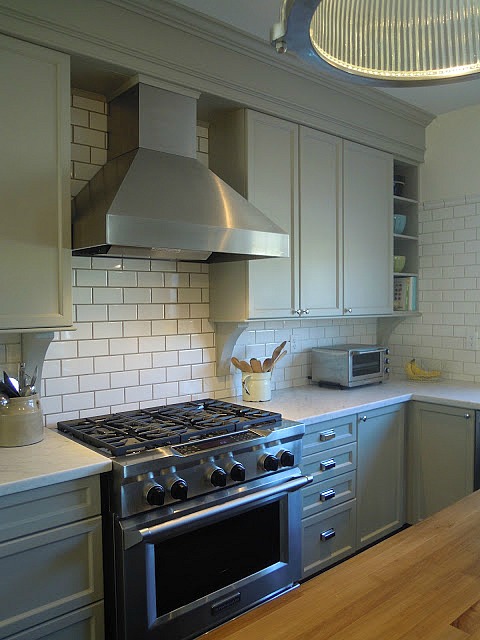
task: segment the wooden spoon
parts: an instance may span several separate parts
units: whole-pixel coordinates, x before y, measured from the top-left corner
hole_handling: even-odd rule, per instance
[[[272,358],[268,357],[263,361],[262,368],[263,372],[268,372],[271,370],[272,362],[273,364]]]
[[[272,364],[271,369],[271,371],[273,371],[275,366],[276,366],[281,359],[283,359],[284,356],[287,355],[287,351],[285,350],[278,356]]]
[[[236,358],[237,357],[232,357],[231,360],[232,364],[237,368],[243,372],[250,373],[252,372],[252,367],[247,362],[243,360],[241,361]]]
[[[275,348],[272,354],[272,361],[274,362],[278,357],[284,348],[286,344],[286,341],[283,341],[280,345]]]
[[[260,361],[259,360],[255,358],[251,358],[250,361],[251,368],[254,373],[262,373],[263,371],[262,365]]]

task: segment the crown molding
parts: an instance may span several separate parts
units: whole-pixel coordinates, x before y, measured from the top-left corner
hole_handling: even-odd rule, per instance
[[[268,43],[166,0],[84,0],[85,11],[77,16],[80,6],[58,0],[0,0],[0,31],[28,41],[107,64],[130,75],[143,74],[169,84],[173,90],[187,89],[220,97],[242,105],[393,153],[397,158],[412,162],[423,162],[425,127],[434,119],[433,115],[373,89],[346,84],[320,75],[292,56],[279,56]],[[130,22],[139,30],[148,30],[150,40],[131,37]],[[195,46],[208,58],[201,64],[195,65]],[[233,73],[224,67],[220,51],[224,51],[229,64],[234,64]],[[152,24],[158,24],[159,44],[152,40]]]
[[[404,102],[371,87],[360,87],[338,81],[315,69],[292,54],[278,55],[272,46],[260,39],[210,17],[168,0],[105,0],[110,4],[126,9],[168,25],[207,41],[211,42],[279,69],[292,73],[326,89],[342,94],[347,98],[352,98],[370,106],[381,109],[425,127],[437,116],[429,112]]]

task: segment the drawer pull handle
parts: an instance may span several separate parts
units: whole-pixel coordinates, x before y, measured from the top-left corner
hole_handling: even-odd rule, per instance
[[[326,471],[335,467],[336,463],[334,459],[328,459],[330,460],[325,460],[320,462],[320,470],[322,471]]]
[[[328,430],[320,433],[320,441],[326,441],[334,439],[336,436],[336,434],[334,430]]]
[[[335,529],[331,528],[331,529],[326,530],[321,533],[320,536],[321,541],[326,541],[334,537],[335,537],[336,533],[335,534]]]
[[[333,499],[335,497],[336,493],[334,489],[329,489],[320,493],[320,500],[323,502]]]

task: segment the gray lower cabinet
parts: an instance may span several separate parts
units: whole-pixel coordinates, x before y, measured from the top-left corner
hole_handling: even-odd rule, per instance
[[[0,573],[3,577],[0,593],[0,638],[4,639],[93,640],[100,640],[104,637],[103,620],[102,524],[100,513],[99,477],[89,477],[10,495],[0,498]]]
[[[307,425],[303,445],[302,472],[313,476],[313,483],[302,489],[302,578],[306,578],[322,570],[353,553],[355,549],[356,523],[356,481],[355,472],[357,464],[356,415]]]
[[[409,460],[407,521],[412,524],[429,516],[472,492],[474,488],[475,430],[475,412],[468,409],[421,402],[411,402],[409,408],[409,435],[408,454]]]
[[[358,415],[357,441],[358,439],[357,460],[357,551],[405,525],[405,422],[403,405],[395,405],[370,411]]]
[[[343,559],[369,544],[402,527],[405,523],[405,426],[403,405],[394,405],[315,424],[307,425],[303,445],[302,472],[313,476],[313,483],[302,489],[302,579],[306,578]]]

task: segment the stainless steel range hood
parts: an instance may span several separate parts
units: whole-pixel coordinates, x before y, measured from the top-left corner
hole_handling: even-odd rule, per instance
[[[77,195],[73,203],[73,247],[75,255],[99,255],[221,262],[243,259],[289,256],[289,237],[285,232],[196,159],[196,99],[142,83],[138,83],[109,103],[109,143],[108,162]]]

